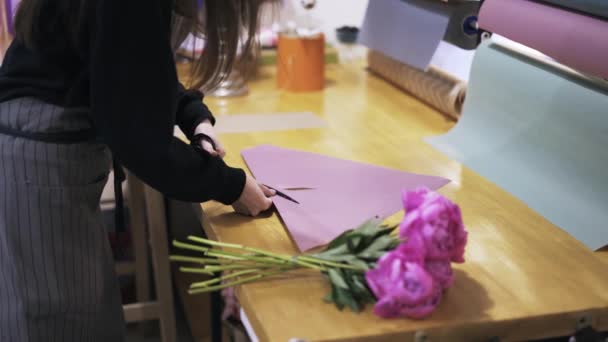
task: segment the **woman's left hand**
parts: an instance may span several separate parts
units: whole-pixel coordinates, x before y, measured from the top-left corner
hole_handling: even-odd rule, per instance
[[[212,139],[215,145],[215,150],[211,143],[205,140],[201,140],[201,148],[202,148],[213,156],[218,156],[221,158],[225,157],[226,152],[223,146],[217,137],[213,126],[209,120],[205,120],[196,127],[194,134],[203,133],[208,136]]]

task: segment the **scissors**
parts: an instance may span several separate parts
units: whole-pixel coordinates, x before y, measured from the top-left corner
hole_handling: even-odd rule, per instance
[[[203,133],[198,133],[192,138],[191,145],[197,150],[202,152],[201,143],[202,141],[206,141],[210,143],[214,149],[216,149],[216,145],[213,139],[209,136]],[[268,188],[275,191],[277,196],[284,198],[294,203],[299,204],[299,202],[288,195],[277,189],[270,186],[263,184]]]
[[[270,186],[264,184],[264,186],[265,186],[270,189],[275,191],[277,196],[284,198],[288,200],[297,204],[301,204],[300,203],[291,197],[277,189]]]

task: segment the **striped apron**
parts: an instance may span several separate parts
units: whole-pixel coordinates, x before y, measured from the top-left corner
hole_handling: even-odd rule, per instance
[[[0,341],[124,341],[125,327],[120,294],[108,238],[102,223],[99,201],[111,166],[111,156],[106,146],[91,140],[91,124],[86,111],[65,109],[27,97],[0,103]]]

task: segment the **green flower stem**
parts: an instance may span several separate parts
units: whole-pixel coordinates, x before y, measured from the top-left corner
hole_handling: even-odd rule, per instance
[[[211,272],[220,272],[226,270],[243,269],[266,268],[281,266],[285,265],[282,261],[279,265],[271,264],[264,262],[254,262],[247,260],[238,261],[210,258],[201,258],[185,256],[173,255],[169,257],[171,261],[182,262],[187,262],[201,264],[206,266],[205,269]]]
[[[286,264],[285,260],[278,260],[275,258],[263,258],[253,255],[238,253],[234,253],[218,249],[212,249],[196,245],[185,243],[178,241],[173,241],[173,245],[178,248],[191,250],[201,252],[206,255],[215,257],[220,258],[232,260],[246,260],[263,262],[263,263]]]
[[[347,264],[343,264],[330,261],[318,257],[312,256],[306,256],[302,255],[304,256],[299,256],[296,258],[304,260],[308,262],[321,264],[322,265],[329,266],[335,268],[349,269],[351,270],[360,271],[364,272],[366,270],[359,267]]]
[[[252,255],[246,254],[234,253],[222,250],[216,249],[211,249],[205,254],[219,258],[224,258],[233,260],[248,261],[264,264],[268,264],[283,265],[287,263],[283,260],[271,259],[273,258],[260,257]]]
[[[284,262],[280,262],[277,260],[272,260],[268,258],[262,258],[251,255],[244,254],[240,253],[235,253],[218,249],[212,249],[196,245],[185,243],[178,241],[174,241],[173,244],[174,246],[182,249],[186,249],[201,252],[205,254],[205,255],[232,260],[248,260],[266,262],[270,262],[274,261],[274,263],[279,264],[284,264]]]
[[[265,268],[265,269],[269,268],[276,267],[275,265],[246,265],[242,264],[240,265],[236,265],[210,266],[206,266],[205,269],[212,272],[219,272],[233,270],[252,269]]]
[[[255,253],[260,255],[267,256],[277,259],[288,261],[291,261],[291,257],[270,252],[237,244],[226,243],[205,239],[193,236],[189,236],[188,239],[199,243],[211,246],[241,250]]]
[[[282,270],[274,270],[276,271],[271,271],[259,273],[257,275],[245,278],[240,279],[234,282],[222,284],[220,285],[201,288],[187,290],[190,295],[197,294],[216,291],[235,286],[253,282],[260,280],[264,278],[280,274],[286,271]]]
[[[326,269],[325,267],[299,260],[293,257],[274,253],[265,251],[236,244],[224,243],[205,239],[193,236],[188,237],[189,240],[212,246],[241,250],[259,254],[262,255],[271,257],[276,259],[283,260],[289,263],[294,263],[301,266],[318,270],[325,271]]]
[[[217,241],[211,240],[190,235],[187,239],[191,241],[197,242],[205,245],[218,247],[227,248],[238,249],[242,249],[245,247],[244,246],[237,244],[228,243]]]
[[[209,271],[204,268],[200,268],[184,267],[180,267],[179,271],[186,273],[192,273],[203,274],[214,275],[214,272]]]
[[[260,271],[257,269],[252,269],[248,270],[245,270],[231,273],[227,275],[221,277],[217,277],[206,281],[201,282],[193,283],[190,285],[190,289],[194,289],[198,288],[207,287],[210,285],[221,282],[221,281],[239,277],[243,275],[245,275],[253,273],[257,273]]]
[[[212,258],[206,258],[194,257],[175,255],[171,255],[170,257],[170,261],[181,262],[188,262],[202,264],[219,264],[223,263],[223,261],[218,259]]]
[[[247,274],[258,273],[264,270],[258,269],[249,269],[231,273],[226,275],[205,281],[201,282],[193,283],[190,285],[190,289],[194,289],[206,287],[226,280],[240,277]],[[274,270],[278,271],[288,271],[293,268],[280,268]]]
[[[359,267],[351,265],[329,261],[320,257],[303,255],[294,257],[286,256],[247,247],[241,245],[218,242],[191,236],[190,240],[216,247],[230,248],[255,253],[251,254],[235,253],[217,249],[198,246],[177,241],[173,241],[176,247],[198,251],[202,252],[206,255],[218,258],[234,261],[249,261],[254,263],[254,265],[267,264],[281,265],[290,264],[296,264],[303,267],[311,268],[322,271],[327,270],[325,266],[360,271],[366,271]],[[172,256],[172,260],[202,263],[222,263],[218,261],[212,262],[217,259],[205,258],[181,257],[173,258]]]
[[[210,249],[208,248],[199,246],[185,243],[175,240],[174,239],[173,244],[174,246],[181,249],[185,249],[202,252],[205,253]]]
[[[236,261],[244,261],[251,260],[246,257],[239,255],[241,254],[232,253],[224,251],[217,249],[209,249],[205,254],[205,255],[214,257]]]

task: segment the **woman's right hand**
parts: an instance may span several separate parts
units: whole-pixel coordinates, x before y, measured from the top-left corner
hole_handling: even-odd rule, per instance
[[[240,197],[232,206],[236,212],[244,215],[255,216],[259,215],[260,213],[269,209],[272,205],[272,201],[269,197],[276,195],[276,192],[259,183],[253,178],[247,174],[246,182],[242,193]]]

